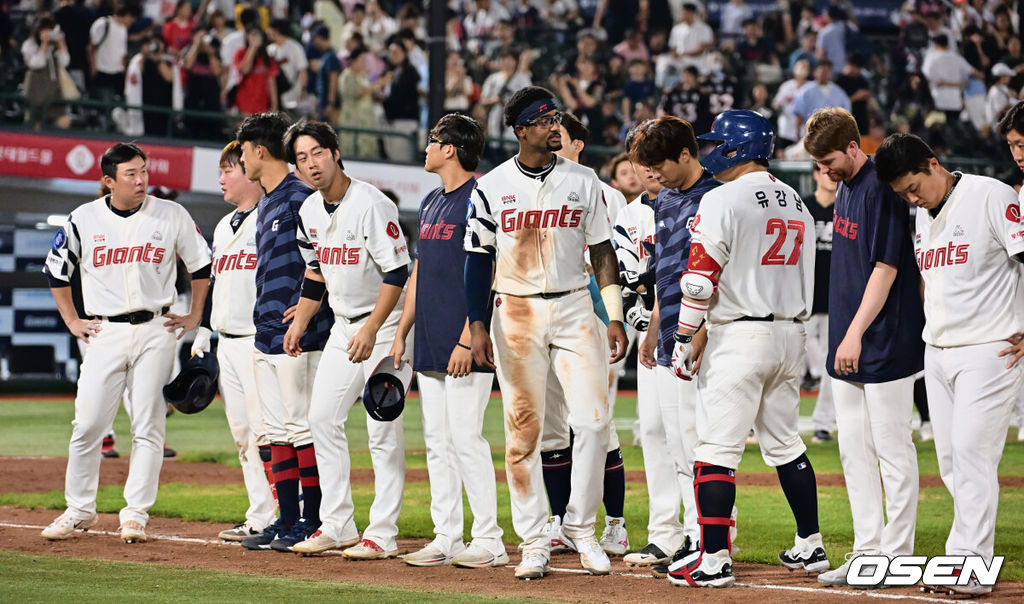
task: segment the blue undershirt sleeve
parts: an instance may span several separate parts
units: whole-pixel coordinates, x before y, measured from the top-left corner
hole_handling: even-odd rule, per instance
[[[399,267],[391,271],[384,273],[383,278],[383,283],[401,288],[405,286],[409,275],[408,264]]]
[[[470,323],[486,320],[488,301],[490,296],[493,256],[489,254],[469,252],[466,256],[464,275],[468,319]]]

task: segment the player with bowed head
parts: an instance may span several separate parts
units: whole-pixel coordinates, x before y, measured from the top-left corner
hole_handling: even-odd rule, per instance
[[[397,555],[397,523],[401,508],[405,474],[404,442],[402,417],[386,422],[367,416],[367,430],[374,473],[374,500],[369,513],[370,521],[360,540],[355,521],[350,479],[351,466],[345,425],[349,412],[377,365],[385,360],[395,338],[410,261],[406,242],[399,227],[397,206],[371,184],[347,176],[340,161],[338,136],[328,123],[302,120],[291,126],[284,138],[285,151],[304,178],[316,188],[299,209],[297,239],[306,267],[298,305],[284,340],[284,351],[293,357],[302,354],[302,337],[326,294],[335,320],[312,386],[309,419],[323,486],[320,529],[292,549],[304,555],[349,546],[342,554],[351,559],[383,559]]]
[[[58,311],[73,336],[89,342],[89,352],[81,366],[66,476],[65,495],[68,509],[42,531],[42,537],[53,540],[69,538],[76,529],[88,529],[97,523],[96,507],[102,436],[109,429],[123,395],[132,430],[132,455],[124,490],[125,506],[120,512],[120,538],[126,542],[147,542],[148,509],[155,503],[163,458],[166,412],[162,381],[150,378],[170,375],[176,340],[200,325],[209,285],[211,252],[192,218],[180,204],[148,195],[147,155],[136,145],[120,143],[109,148],[99,160],[104,183],[111,193],[74,209],[56,235],[44,267]],[[178,256],[190,272],[193,297],[188,315],[177,315],[167,312],[176,295],[174,284]],[[81,273],[83,307],[90,318],[79,318],[72,299],[69,279],[76,270]]]
[[[490,447],[481,431],[493,381],[493,371],[473,363],[463,278],[466,254],[462,244],[465,237],[467,208],[477,180],[473,176],[484,148],[485,134],[473,119],[457,114],[443,116],[431,131],[423,168],[440,177],[441,186],[428,193],[419,206],[417,255],[391,355],[397,365],[405,352],[405,338],[415,323],[414,367],[417,371],[431,495],[431,516],[436,537],[419,551],[404,556],[405,563],[415,566],[453,565],[474,568],[506,565],[509,559],[502,542],[502,529],[498,526],[496,485]],[[467,547],[462,540],[464,530],[462,492],[464,486],[473,515],[472,541]]]
[[[815,573],[829,568],[818,525],[815,475],[798,432],[799,390],[806,336],[802,322],[811,315],[815,242],[809,235],[814,222],[795,191],[766,171],[774,146],[774,132],[765,118],[749,110],[731,110],[719,114],[708,133],[697,138],[718,145],[703,158],[704,167],[726,184],[704,194],[692,225],[693,239],[686,269],[681,278],[683,295],[671,364],[679,374],[690,376],[703,351],[703,367],[698,376],[697,437],[693,486],[701,525],[701,555],[669,572],[669,578],[675,585],[728,587],[734,584],[730,547],[730,513],[736,497],[735,475],[751,425],[755,430],[765,463],[774,466],[798,526],[794,546],[778,555],[785,567]],[[706,350],[701,351],[692,334],[706,321],[709,329]]]
[[[545,379],[552,367],[565,393],[570,427],[574,431],[572,489],[562,529],[570,545],[579,552],[582,566],[592,574],[608,574],[611,565],[593,532],[601,492],[591,486],[601,481],[606,453],[609,416],[607,375],[609,360],[600,331],[606,329],[613,363],[625,354],[626,339],[615,255],[610,240],[610,228],[599,181],[593,170],[554,155],[561,146],[560,117],[552,92],[540,87],[527,87],[515,93],[504,108],[505,123],[515,130],[520,152],[481,178],[472,195],[465,242],[467,254],[465,274],[467,304],[474,359],[480,366],[496,366],[505,412],[506,462],[514,528],[524,543],[523,557],[514,574],[521,579],[541,578],[549,571],[550,540],[543,530],[548,517],[540,459],[540,442],[545,412]],[[595,313],[587,288],[589,279],[584,262],[584,247],[589,247],[592,264],[610,320],[607,329]],[[493,344],[485,322],[494,267]]]
[[[1012,188],[990,177],[946,171],[926,143],[915,135],[899,134],[888,137],[876,153],[878,179],[890,184],[899,196],[917,207],[914,252],[924,284],[925,378],[940,474],[953,499],[953,523],[944,547],[946,555],[981,556],[989,565],[993,557],[999,485],[998,471],[1013,406],[1024,384],[1024,307],[1024,235],[1017,196]],[[975,596],[992,592],[972,575],[965,584],[932,589]],[[1024,124],[1018,112],[1008,123],[1014,130]]]

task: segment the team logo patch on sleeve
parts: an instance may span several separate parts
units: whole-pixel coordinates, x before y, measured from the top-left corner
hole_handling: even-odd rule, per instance
[[[393,239],[397,239],[401,236],[401,232],[397,224],[393,222],[388,222],[386,229],[386,233]]]
[[[1021,223],[1021,212],[1019,204],[1013,204],[1007,207],[1006,214],[1006,218],[1010,221],[1016,223]]]
[[[55,250],[63,248],[66,243],[67,239],[64,229],[60,228],[56,233],[54,237],[52,245]]]

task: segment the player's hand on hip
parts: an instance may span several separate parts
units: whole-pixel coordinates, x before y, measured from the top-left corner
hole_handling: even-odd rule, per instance
[[[1020,334],[1016,334],[1007,339],[1011,346],[1001,351],[998,356],[1001,357],[1010,357],[1007,364],[1007,369],[1012,368],[1016,362],[1024,356],[1024,335]]]
[[[293,357],[299,356],[302,351],[300,344],[301,337],[305,329],[294,322],[286,332],[283,342],[283,349],[286,354]]]
[[[404,339],[396,337],[389,352],[389,356],[393,359],[394,368],[398,370],[401,366],[402,360],[406,350],[406,344]]]
[[[100,319],[74,319],[68,326],[70,332],[73,336],[82,340],[88,342],[90,337],[99,333],[102,328]]]
[[[693,339],[692,335],[685,335],[676,333],[675,338],[675,343],[671,359],[672,368],[676,376],[684,380],[689,381],[693,379],[691,356],[694,352]]]
[[[198,356],[202,358],[205,354],[210,352],[210,345],[212,333],[211,330],[205,327],[199,327],[196,331],[196,335],[191,348],[191,356]]]
[[[468,376],[472,369],[473,355],[471,350],[458,345],[456,345],[451,353],[447,369],[447,374],[452,377],[457,378]]]
[[[475,321],[470,326],[472,355],[475,362],[480,366],[492,369],[495,368],[492,343],[482,321]]]
[[[201,315],[194,316],[190,314],[183,315],[179,315],[172,313],[167,313],[162,316],[167,319],[164,324],[168,332],[173,333],[177,331],[176,339],[180,340],[185,334],[197,328],[201,320]]]
[[[370,325],[364,325],[349,342],[346,349],[349,354],[349,360],[354,363],[360,363],[368,359],[374,348],[376,337],[376,331],[368,326]]]
[[[638,346],[638,362],[648,369],[654,369],[657,364],[656,352],[657,344],[657,329],[650,329],[645,333]]]
[[[861,342],[860,338],[847,333],[838,347],[835,355],[834,368],[839,375],[850,375],[859,371],[859,358],[861,351]]]
[[[282,323],[285,324],[289,323],[294,317],[297,309],[297,305],[293,305],[285,310],[283,314]]]
[[[611,356],[610,362],[613,363],[617,362],[625,356],[628,346],[628,341],[623,323],[619,321],[611,321],[608,325],[607,331]]]

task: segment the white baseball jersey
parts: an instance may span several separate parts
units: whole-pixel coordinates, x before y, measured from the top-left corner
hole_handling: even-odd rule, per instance
[[[81,272],[83,301],[86,313],[93,316],[114,316],[136,311],[147,310],[157,312],[164,306],[170,306],[176,298],[175,283],[177,257],[181,258],[189,272],[195,272],[211,262],[210,249],[187,210],[181,204],[147,195],[138,211],[126,218],[115,214],[108,205],[105,196],[81,206],[72,211],[65,226],[58,232],[46,261],[45,270],[53,277],[66,282],[77,267]]]
[[[211,327],[216,331],[237,336],[255,335],[253,312],[256,298],[255,273],[257,264],[256,243],[257,209],[253,208],[235,232],[230,225],[235,212],[231,212],[220,220],[215,229],[213,240],[212,276],[214,280],[211,307]]]
[[[399,217],[396,205],[371,184],[353,178],[347,191],[333,212],[329,214],[321,192],[315,192],[306,199],[299,211],[300,222],[297,237],[302,255],[309,268],[319,268],[325,279],[331,308],[337,316],[350,319],[371,312],[375,306],[384,274],[410,263],[407,244],[399,225]]]
[[[990,177],[964,174],[935,218],[927,211],[919,208],[916,215],[915,256],[925,284],[924,294],[925,324],[923,338],[926,343],[941,348],[994,342],[1024,331],[1024,271],[1021,264],[1010,256],[1024,252],[1024,226],[1021,222],[1020,205],[1012,188]]]
[[[650,254],[643,243],[653,246],[655,241],[655,226],[654,211],[651,205],[643,202],[644,195],[641,195],[618,212],[615,222],[613,237],[620,270],[638,276],[646,272],[650,261]]]
[[[503,163],[481,178],[471,197],[465,242],[466,251],[482,253],[497,252],[494,288],[496,292],[521,296],[566,291],[587,287],[589,280],[584,263],[584,248],[610,239],[610,227],[600,182],[593,170],[555,155],[555,164],[543,181],[520,170],[515,157]]]
[[[815,250],[814,221],[798,194],[792,188],[765,171],[746,174],[704,194],[691,227],[693,244],[701,244],[707,253],[722,269],[718,284],[718,294],[709,307],[708,320],[712,325],[729,322],[744,316],[761,317],[772,315],[779,319],[808,319],[812,308]],[[691,246],[690,266],[701,261],[694,256]]]
[[[628,204],[622,192],[608,184],[601,181],[601,186],[605,201],[608,220],[610,224],[615,224],[617,219],[618,213]]]

